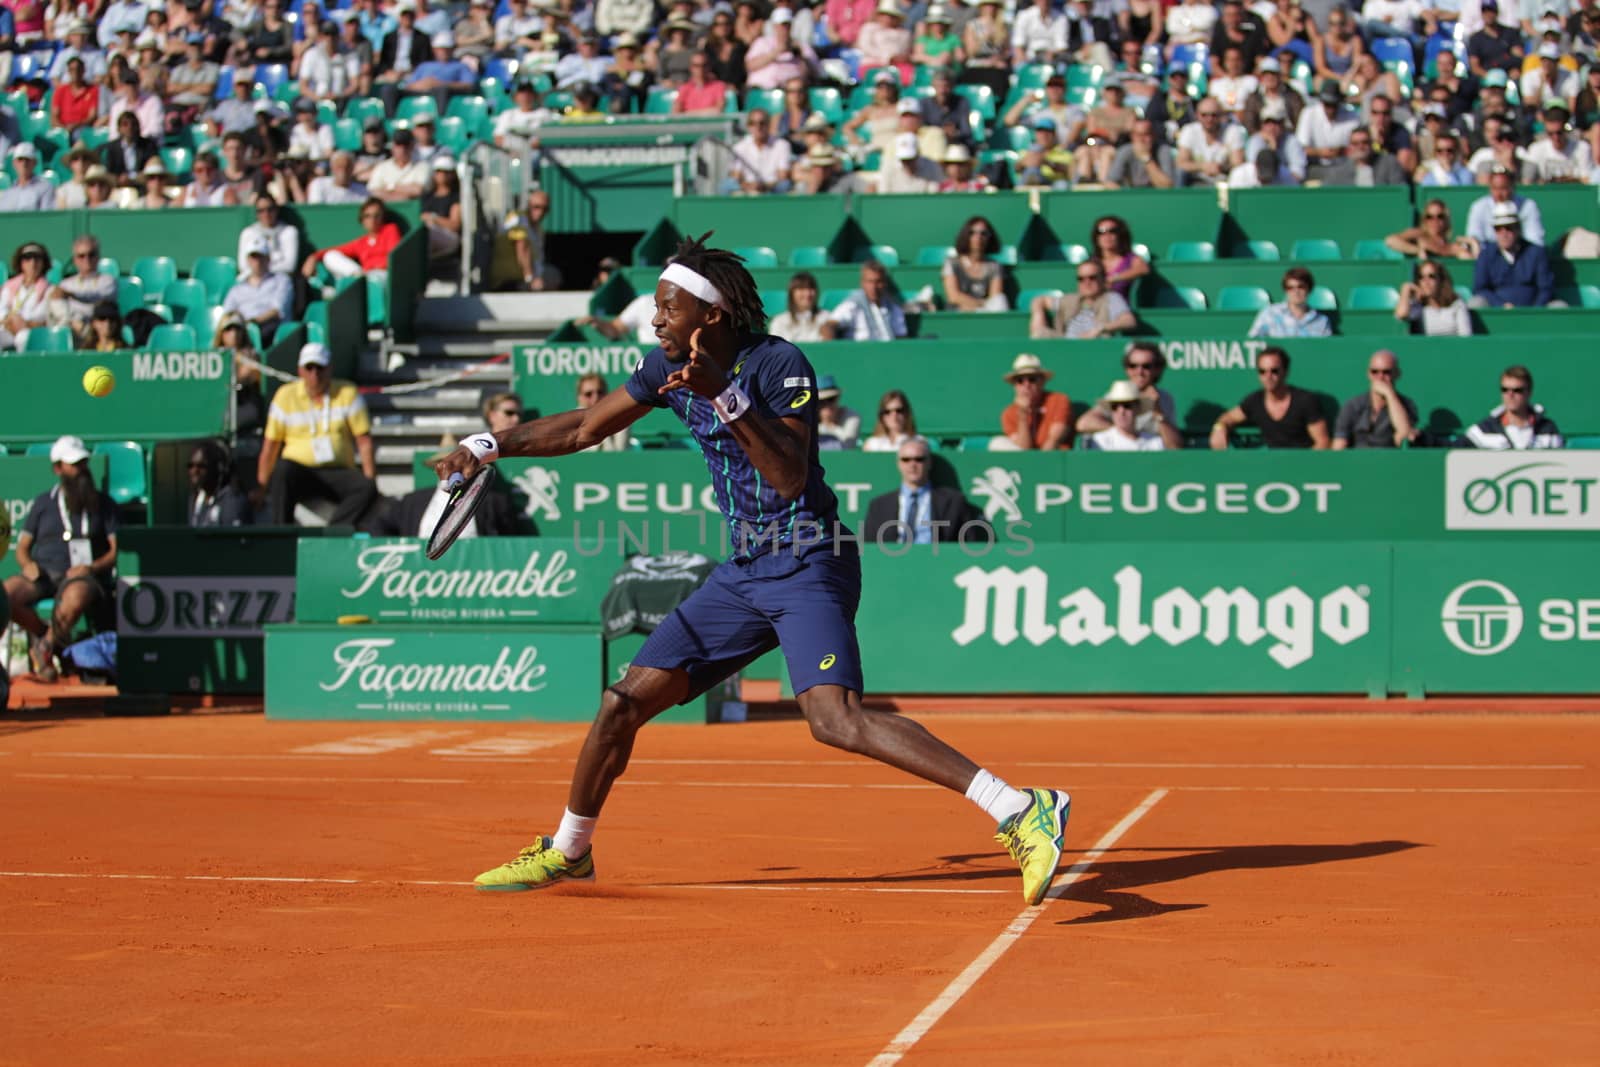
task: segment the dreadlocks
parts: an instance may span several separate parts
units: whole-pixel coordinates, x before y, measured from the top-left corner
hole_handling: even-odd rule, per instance
[[[705,243],[714,231],[708,231],[698,239],[690,238],[681,242],[670,262],[676,262],[702,275],[716,287],[728,305],[727,309],[736,331],[747,333],[760,333],[767,317],[753,278],[743,264],[744,258],[728,250],[707,248]]]

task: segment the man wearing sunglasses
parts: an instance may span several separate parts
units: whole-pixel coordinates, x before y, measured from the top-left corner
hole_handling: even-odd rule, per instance
[[[1515,206],[1509,202],[1495,205],[1492,217],[1493,240],[1484,244],[1474,267],[1473,295],[1468,305],[1475,308],[1566,307],[1565,302],[1554,300],[1554,273],[1544,247],[1523,239],[1521,219]]]
[[[1329,439],[1326,421],[1317,398],[1311,392],[1287,385],[1290,357],[1281,347],[1268,346],[1256,355],[1257,374],[1262,387],[1243,398],[1238,405],[1226,412],[1214,423],[1210,436],[1210,447],[1215,451],[1229,448],[1231,430],[1248,424],[1259,430],[1261,443],[1265,448],[1329,449]]]
[[[1127,347],[1123,361],[1125,375],[1138,401],[1134,412],[1133,427],[1140,434],[1156,434],[1167,450],[1182,449],[1183,439],[1176,425],[1175,403],[1170,393],[1157,385],[1166,367],[1165,358],[1156,344],[1149,341],[1134,341]],[[1113,427],[1112,394],[1109,393],[1078,419],[1075,429],[1079,435],[1098,433]]]
[[[1309,295],[1315,283],[1310,271],[1302,267],[1290,267],[1283,276],[1282,285],[1285,297],[1284,302],[1271,304],[1259,311],[1248,332],[1250,338],[1332,337],[1331,325],[1326,315],[1308,305]]]
[[[1125,298],[1108,287],[1106,269],[1100,261],[1090,260],[1076,265],[1077,292],[1035,297],[1030,308],[1030,338],[1048,338],[1091,339],[1122,334],[1135,328],[1137,320]]]
[[[300,349],[297,381],[281,386],[271,400],[257,472],[259,484],[266,487],[271,524],[293,525],[297,504],[316,501],[330,502],[334,509],[329,525],[357,527],[377,498],[375,455],[367,407],[353,383],[331,378],[331,357],[327,346],[310,341]]]
[[[1379,350],[1370,357],[1367,370],[1369,389],[1347,401],[1342,407],[1335,423],[1332,448],[1337,451],[1352,448],[1397,448],[1418,440],[1418,409],[1413,400],[1398,393],[1396,387],[1400,374],[1397,357],[1391,350]]]
[[[897,460],[901,483],[898,489],[874,497],[869,503],[864,524],[864,535],[868,541],[881,544],[913,544],[948,543],[964,540],[960,534],[968,524],[981,524],[986,542],[991,533],[978,510],[956,489],[931,485],[931,447],[923,437],[910,437],[899,446]]]
[[[1565,447],[1565,442],[1555,423],[1545,415],[1543,407],[1532,402],[1533,377],[1529,368],[1514,364],[1500,375],[1501,403],[1482,420],[1467,430],[1466,439],[1472,447],[1489,450],[1559,449]]]

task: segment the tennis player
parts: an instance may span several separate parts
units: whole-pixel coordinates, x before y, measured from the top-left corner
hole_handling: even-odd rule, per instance
[[[501,456],[551,457],[584,451],[658,408],[668,408],[688,427],[704,454],[719,505],[731,526],[732,556],[651,634],[620,681],[604,689],[598,713],[577,759],[566,810],[554,835],[542,837],[510,861],[475,878],[479,890],[526,890],[595,877],[591,838],[612,783],[625,771],[638,729],[666,708],[693,699],[776,646],[782,648],[800,708],[817,741],[869,757],[963,794],[999,823],[997,837],[1021,866],[1024,900],[1041,903],[1057,871],[1071,798],[1064,791],[1013,788],[909,719],[862,708],[863,679],[854,621],[861,589],[860,557],[853,535],[839,525],[836,500],[818,460],[815,372],[797,346],[763,332],[764,312],[753,280],[737,255],[704,246],[707,236],[683,242],[657,282],[654,327],[658,341],[625,386],[589,408],[554,414],[501,432],[472,435],[433,465],[442,478],[470,474]]]

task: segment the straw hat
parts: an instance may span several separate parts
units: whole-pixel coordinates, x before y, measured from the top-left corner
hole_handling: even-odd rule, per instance
[[[887,14],[901,19],[905,19],[905,13],[894,0],[881,0],[876,9],[875,14]]]
[[[1028,353],[1022,353],[1015,357],[1010,371],[1002,377],[1007,383],[1014,383],[1019,376],[1028,375],[1038,375],[1045,381],[1049,381],[1054,376],[1053,372],[1043,367],[1038,356]]]
[[[1128,403],[1142,405],[1144,399],[1139,390],[1130,380],[1125,378],[1114,381],[1103,398],[1103,402],[1108,405],[1120,403]]]

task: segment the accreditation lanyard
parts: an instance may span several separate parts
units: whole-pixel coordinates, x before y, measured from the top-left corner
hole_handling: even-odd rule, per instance
[[[313,423],[312,447],[314,460],[320,464],[329,464],[335,461],[335,451],[331,438],[331,392],[323,395],[320,427]]]
[[[90,566],[93,561],[93,551],[90,536],[90,519],[87,509],[80,517],[80,536],[74,537],[70,518],[64,495],[58,487],[55,492],[63,530],[62,536],[68,547],[70,566]]]

